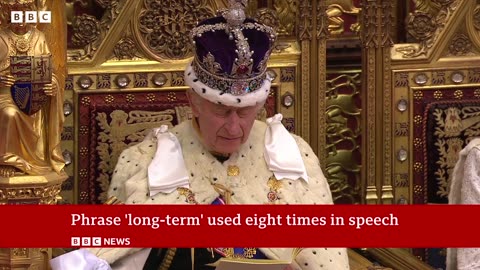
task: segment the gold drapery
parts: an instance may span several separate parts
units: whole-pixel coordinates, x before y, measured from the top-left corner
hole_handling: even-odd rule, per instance
[[[4,165],[13,166],[22,171],[32,175],[38,175],[45,174],[53,170],[58,173],[62,170],[64,163],[60,145],[61,133],[64,119],[63,112],[63,92],[59,85],[55,75],[54,74],[52,82],[53,86],[57,89],[56,95],[50,97],[48,102],[43,109],[31,116],[27,115],[20,111],[13,101],[8,87],[4,87],[0,88],[0,129],[3,133],[0,137],[0,165]],[[10,56],[20,54],[15,47],[15,39],[23,38],[23,36],[14,34],[9,28],[5,28],[0,31],[0,51],[7,52],[0,60],[0,73],[4,75],[10,75]],[[30,48],[24,55],[31,56],[50,53],[45,36],[37,28],[32,28],[28,34],[31,35],[29,44]]]

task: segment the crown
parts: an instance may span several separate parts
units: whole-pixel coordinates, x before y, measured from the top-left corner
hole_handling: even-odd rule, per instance
[[[244,10],[247,4],[247,0],[229,0],[229,8],[220,12],[221,16],[207,19],[198,24],[191,32],[191,36],[195,51],[194,59],[185,71],[185,82],[196,92],[207,99],[215,103],[238,107],[251,106],[266,99],[270,90],[271,80],[266,74],[267,63],[277,36],[273,29],[252,19],[246,18]]]

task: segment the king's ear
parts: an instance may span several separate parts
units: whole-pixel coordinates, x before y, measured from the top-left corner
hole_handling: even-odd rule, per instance
[[[201,97],[196,94],[193,89],[188,89],[186,92],[187,97],[189,101],[190,106],[194,117],[199,117],[199,115],[201,103],[200,99]]]

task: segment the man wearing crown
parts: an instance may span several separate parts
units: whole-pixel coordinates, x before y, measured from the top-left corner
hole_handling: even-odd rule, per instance
[[[246,18],[243,10],[245,1],[231,1],[231,7],[218,17],[207,19],[192,30],[192,37],[195,49],[195,57],[185,70],[185,81],[191,87],[187,92],[194,117],[193,121],[182,123],[170,130],[165,126],[154,129],[144,141],[124,151],[120,156],[108,193],[129,204],[333,204],[328,184],[319,165],[318,159],[307,143],[299,137],[289,133],[281,123],[282,115],[275,115],[265,123],[255,120],[257,114],[264,104],[270,91],[271,79],[266,72],[266,64],[276,39],[276,33],[269,27]],[[214,269],[206,265],[224,257],[284,259],[292,255],[292,249],[244,247],[240,248],[154,249],[100,249],[80,250],[52,259],[53,269],[67,269],[70,264],[96,265],[97,269],[108,269],[109,264],[115,269]],[[308,270],[331,269],[349,269],[346,248],[305,248],[297,256],[290,268]]]
[[[0,137],[0,177],[12,177],[19,174],[42,175],[55,171],[59,173],[64,166],[64,162],[60,146],[60,138],[63,122],[63,95],[57,95],[58,85],[55,74],[52,75],[51,67],[37,65],[38,61],[33,66],[40,68],[35,70],[26,65],[22,61],[31,61],[29,57],[43,57],[47,59],[51,56],[49,48],[44,34],[35,28],[35,24],[21,23],[9,23],[0,30],[0,129],[3,133]],[[3,18],[10,18],[10,11],[29,11],[37,9],[35,0],[0,0],[0,7]],[[32,74],[49,74],[51,78],[44,80],[38,75],[38,83],[31,80]],[[18,85],[18,77],[14,77],[15,73],[23,73],[27,78]],[[37,104],[38,110],[30,111]]]

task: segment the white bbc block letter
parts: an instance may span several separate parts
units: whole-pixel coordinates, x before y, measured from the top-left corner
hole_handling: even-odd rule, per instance
[[[101,246],[102,244],[102,238],[100,237],[92,237],[92,246]]]
[[[21,11],[11,11],[11,23],[22,23],[23,21],[23,12]]]
[[[38,15],[39,17],[39,23],[51,23],[52,21],[51,15],[51,11],[39,11]]]
[[[82,241],[81,244],[83,246],[90,246],[91,244],[91,238],[89,237],[82,237],[81,240]]]
[[[26,11],[25,14],[25,22],[28,23],[37,23],[37,11]]]
[[[80,237],[71,237],[71,246],[76,247],[76,246],[80,246],[80,239],[81,241]]]

